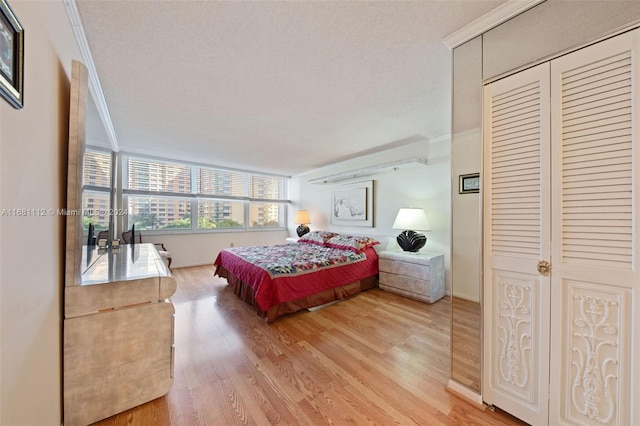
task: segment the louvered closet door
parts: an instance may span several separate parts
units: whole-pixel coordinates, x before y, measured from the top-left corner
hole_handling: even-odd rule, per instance
[[[632,107],[639,102],[638,71],[632,66],[638,59],[639,32],[633,31],[552,61],[551,66],[552,89],[553,209],[552,304],[550,424],[625,425],[640,425],[640,417],[632,414],[631,388],[634,381],[639,392],[638,353],[632,366],[632,341],[638,342],[632,333],[634,322],[638,323],[638,290],[636,217],[638,172],[638,157],[637,116]],[[634,297],[636,316],[634,321],[633,314]]]
[[[548,418],[550,290],[548,277],[540,275],[537,270],[538,261],[550,259],[550,223],[549,64],[545,63],[484,87],[484,177],[483,181],[484,219],[484,285],[483,298],[484,326],[483,397],[486,402],[493,404],[532,424],[547,424]]]

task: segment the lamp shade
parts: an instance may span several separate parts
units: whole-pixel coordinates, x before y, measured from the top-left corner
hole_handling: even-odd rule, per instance
[[[306,210],[297,210],[295,214],[294,219],[294,223],[297,224],[311,224],[310,219],[309,212]]]
[[[401,208],[398,213],[392,227],[393,229],[412,230],[429,231],[430,227],[423,209],[419,208]]]

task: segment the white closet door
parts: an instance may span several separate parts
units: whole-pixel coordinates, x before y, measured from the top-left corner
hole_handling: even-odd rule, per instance
[[[552,303],[550,424],[619,425],[639,424],[640,417],[631,413],[631,389],[635,377],[635,392],[639,391],[637,366],[632,366],[633,306],[638,290],[636,217],[638,170],[638,127],[633,105],[640,101],[637,71],[639,32],[633,31],[551,61],[552,97],[552,144],[553,206]],[[640,362],[637,353],[635,363]]]
[[[483,396],[485,402],[495,405],[532,424],[546,424],[548,420],[550,279],[538,272],[538,262],[550,260],[550,227],[549,64],[545,63],[484,87],[484,169],[483,174],[484,226],[484,325]]]

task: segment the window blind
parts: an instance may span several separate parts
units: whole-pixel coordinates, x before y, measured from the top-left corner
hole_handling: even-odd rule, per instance
[[[239,198],[246,197],[245,184],[245,174],[237,172],[218,169],[198,167],[197,176],[197,194],[206,195],[232,197]]]
[[[286,199],[285,188],[285,182],[283,178],[268,176],[263,176],[251,175],[249,181],[249,195],[250,199],[259,200],[282,200]]]
[[[111,155],[109,152],[95,151],[87,149],[84,156],[83,181],[83,185],[109,189],[111,186]]]
[[[128,167],[128,189],[136,191],[161,192],[166,193],[187,194],[191,193],[191,174],[189,165],[173,163],[148,160],[143,159],[129,158],[127,163]]]

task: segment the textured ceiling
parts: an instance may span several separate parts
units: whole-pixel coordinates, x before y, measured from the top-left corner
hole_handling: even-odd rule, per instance
[[[295,175],[321,166],[416,139],[441,136],[450,133],[451,54],[442,39],[505,1],[428,1],[113,1],[77,0],[78,8],[107,103],[119,145],[125,151],[259,171]]]

